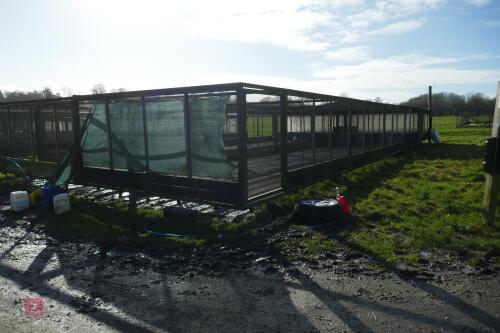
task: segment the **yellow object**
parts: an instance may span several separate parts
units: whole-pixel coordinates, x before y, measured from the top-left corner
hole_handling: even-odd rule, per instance
[[[39,206],[41,202],[41,191],[39,190],[33,190],[29,195],[29,201],[31,206]]]

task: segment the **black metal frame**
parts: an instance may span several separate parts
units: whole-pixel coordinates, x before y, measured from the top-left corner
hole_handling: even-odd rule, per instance
[[[84,167],[82,161],[82,154],[79,143],[73,149],[73,180],[77,182],[155,193],[176,198],[230,205],[245,206],[252,204],[313,181],[326,173],[337,172],[363,163],[395,150],[401,150],[409,145],[419,143],[428,136],[429,129],[424,129],[424,117],[429,117],[428,125],[432,124],[430,110],[405,106],[401,106],[276,87],[238,82],[233,83],[89,95],[76,95],[66,98],[36,100],[0,103],[0,114],[6,109],[8,127],[9,147],[12,143],[12,107],[29,107],[29,141],[31,146],[32,160],[40,160],[40,154],[37,133],[40,126],[37,114],[40,110],[33,107],[53,105],[56,134],[56,160],[54,166],[60,161],[59,143],[60,139],[58,120],[63,111],[58,105],[68,106],[73,130],[72,142],[80,142],[85,128],[81,126],[82,117],[81,104],[87,101],[105,102],[106,125],[110,163],[108,169]],[[189,96],[211,96],[214,95],[236,95],[237,99],[235,106],[236,117],[238,176],[236,181],[232,181],[194,177],[192,172],[191,141],[191,116],[189,104]],[[145,97],[176,96],[184,99],[184,127],[186,143],[187,176],[177,176],[153,173],[149,168],[149,153]],[[274,96],[280,99],[274,103],[278,109],[272,112],[272,126],[274,146],[279,144],[280,166],[280,187],[249,198],[248,187],[248,145],[247,120],[247,96],[255,94]],[[113,166],[113,148],[111,134],[111,121],[109,113],[109,104],[112,100],[129,98],[140,99],[144,132],[146,172],[135,172],[131,170],[116,170]],[[289,95],[308,99],[310,114],[310,139],[312,143],[312,164],[298,169],[288,170],[288,117],[294,114],[289,109],[290,104]],[[316,116],[327,117],[329,159],[318,161],[316,154],[317,133],[316,124]],[[341,115],[346,135],[345,156],[334,157],[332,147],[334,127],[338,127]],[[359,127],[359,118],[362,114],[362,151],[354,154],[352,150],[353,128],[353,115],[357,117],[357,127]],[[401,113],[404,121],[401,140],[396,140],[394,122],[398,123]],[[391,142],[387,141],[386,124],[387,114],[391,114]],[[378,115],[379,140],[376,145],[374,137],[375,115]],[[413,115],[416,111],[418,131],[408,135],[413,126]],[[324,137],[324,129],[318,129]],[[265,126],[262,118],[259,125]],[[411,123],[407,126],[407,116]],[[367,138],[367,132],[372,134]],[[36,168],[32,171],[36,174]]]

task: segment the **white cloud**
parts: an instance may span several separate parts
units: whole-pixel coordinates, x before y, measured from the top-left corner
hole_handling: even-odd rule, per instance
[[[491,1],[489,0],[465,0],[466,3],[470,5],[478,6],[482,6],[487,4]]]
[[[357,62],[367,60],[370,56],[368,52],[368,47],[362,46],[355,47],[345,48],[327,52],[324,59],[342,62]]]
[[[473,85],[478,84],[495,84],[500,76],[500,68],[488,69],[461,69],[457,66],[450,66],[469,59],[478,59],[477,55],[469,55],[462,57],[430,57],[418,54],[411,54],[384,58],[371,59],[358,64],[335,66],[327,68],[316,68],[314,76],[317,80],[329,82],[332,87],[341,86],[343,91],[355,92],[349,95],[365,97],[377,95],[384,96],[384,100],[400,101],[416,93],[435,81],[440,85],[463,84]],[[479,58],[485,59],[490,58],[483,55]]]
[[[379,0],[372,2],[361,0],[338,0],[334,1],[322,0],[291,0],[287,1],[259,0],[249,2],[219,1],[208,2],[200,8],[194,5],[185,12],[184,27],[193,34],[210,39],[229,40],[256,43],[265,43],[290,49],[316,51],[325,49],[339,42],[353,42],[358,41],[365,35],[377,36],[389,34],[404,33],[418,29],[426,23],[426,18],[410,19],[403,18],[413,17],[423,11],[436,8],[443,4],[446,0]]]
[[[385,25],[379,28],[366,33],[366,35],[371,36],[377,35],[400,34],[410,32],[418,29],[424,25],[427,20],[426,18],[420,18],[418,19],[397,22]]]

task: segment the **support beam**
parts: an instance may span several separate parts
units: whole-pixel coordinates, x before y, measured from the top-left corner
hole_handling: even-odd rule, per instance
[[[237,123],[239,143],[238,146],[239,153],[238,172],[238,180],[240,192],[240,198],[239,202],[240,206],[246,206],[248,198],[248,193],[247,154],[247,137],[248,139],[247,129],[246,96],[242,87],[240,86],[237,90]]]
[[[428,134],[427,132],[428,141],[429,145],[431,142],[431,138],[430,133],[432,129],[432,86],[429,86],[428,89]]]
[[[35,158],[35,149],[34,140],[33,121],[33,115],[32,106],[30,103],[29,108],[29,131],[30,147],[32,159],[34,162]]]
[[[281,147],[280,151],[281,163],[281,171],[280,169],[281,177],[281,187],[286,190],[288,187],[288,180],[287,176],[288,172],[288,149],[287,145],[288,141],[288,134],[287,99],[288,97],[286,93],[285,93],[280,96],[280,137]]]
[[[56,158],[56,162],[59,163],[60,161],[60,132],[58,120],[58,115],[57,117],[58,112],[57,107],[57,103],[54,103],[53,115],[53,119],[55,131],[55,140]]]
[[[106,128],[108,148],[109,166],[109,167],[112,172],[114,169],[113,157],[112,136],[110,115],[109,108],[109,102],[106,98],[105,104],[105,108]]]
[[[184,95],[184,126],[186,157],[186,162],[187,172],[188,178],[192,178],[192,159],[191,136],[191,115],[189,105],[189,96],[186,92]]]
[[[316,112],[316,103],[315,99],[313,99],[313,103],[311,115],[311,122],[310,127],[311,135],[312,155],[312,164],[315,165],[316,163],[316,135],[315,126],[316,120],[315,122]]]

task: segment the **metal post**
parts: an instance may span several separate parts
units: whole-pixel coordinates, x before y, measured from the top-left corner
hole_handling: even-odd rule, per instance
[[[312,149],[312,164],[315,165],[316,163],[316,144],[315,125],[315,115],[316,111],[315,100],[313,97],[313,106],[311,114],[311,122],[310,129],[311,133]]]
[[[29,108],[29,130],[30,146],[32,158],[33,162],[35,159],[35,153],[34,142],[33,123],[32,106],[30,103]]]
[[[375,117],[376,109],[374,105],[372,108],[372,122],[371,139],[371,149],[374,149],[375,145]]]
[[[248,137],[246,124],[247,120],[246,109],[246,95],[243,90],[242,86],[237,87],[237,112],[238,142],[239,157],[238,170],[238,181],[240,189],[240,200],[239,204],[242,206],[246,205],[248,197],[248,193],[247,156],[247,137]]]
[[[280,134],[281,148],[280,152],[281,162],[281,188],[286,189],[288,188],[287,169],[288,171],[287,164],[287,160],[288,162],[287,155],[288,128],[287,105],[287,94],[283,93],[280,97]]]
[[[275,149],[278,147],[280,138],[278,135],[279,128],[278,125],[278,114],[275,110],[271,112],[272,116],[272,133]]]
[[[191,129],[191,115],[189,107],[189,97],[187,93],[184,96],[184,130],[185,134],[186,156],[186,160],[187,172],[188,178],[192,178],[192,164]]]
[[[365,149],[365,137],[366,131],[365,127],[366,119],[366,106],[363,106],[363,111],[362,115],[363,121],[362,132],[363,130],[362,139],[362,150],[364,153]],[[359,114],[358,116],[358,122],[357,124],[359,128]]]
[[[73,173],[76,179],[80,177],[83,166],[83,160],[81,146],[81,141],[80,143],[82,133],[81,128],[80,118],[79,101],[74,97],[72,97],[71,104],[72,118],[72,122],[73,140],[75,149],[73,159]]]
[[[429,86],[428,89],[428,131],[427,135],[428,139],[428,143],[431,143],[431,138],[430,134],[432,127],[432,86]]]
[[[348,124],[347,131],[347,147],[349,160],[350,160],[352,153],[351,141],[351,137],[352,117],[352,103],[349,103],[348,109],[347,126]]]
[[[423,131],[424,117],[424,113],[422,109],[418,109],[418,118],[417,122],[418,126],[418,142],[421,143],[423,139]]]
[[[403,141],[406,141],[407,133],[406,134],[407,128],[407,116],[408,110],[405,110],[404,114],[404,118],[403,135]]]
[[[331,99],[329,102],[329,112],[328,131],[328,137],[329,145],[328,143],[329,151],[329,160],[332,160],[333,158],[333,102]]]
[[[143,131],[144,142],[145,162],[145,171],[148,176],[150,173],[150,164],[149,166],[150,161],[149,156],[149,149],[148,130],[147,121],[146,106],[145,97],[141,95],[141,109],[142,113]]]
[[[108,144],[108,148],[109,164],[110,170],[112,171],[114,170],[113,157],[112,136],[111,125],[109,107],[109,101],[107,98],[105,101],[105,109],[106,127]]]
[[[395,144],[394,143],[394,118],[395,112],[394,114],[394,109],[391,109],[391,145]]]
[[[386,109],[384,105],[382,113],[383,111],[382,118],[383,116],[382,127],[382,148],[384,148],[386,143]]]
[[[60,149],[59,145],[60,137],[59,126],[57,114],[57,103],[54,103],[54,113],[53,118],[55,129],[55,139],[56,157],[56,161],[59,162],[60,156]]]
[[[495,224],[497,201],[498,186],[500,185],[500,175],[486,173],[485,178],[485,183],[484,206],[483,217],[485,221],[489,226],[493,227]],[[500,116],[500,80],[498,84],[496,103],[492,127],[492,137],[499,138]],[[500,158],[496,157],[497,162]]]
[[[10,155],[11,149],[13,142],[12,128],[11,119],[10,107],[8,105],[7,108],[7,122],[8,126],[9,144],[9,150],[6,155]]]

